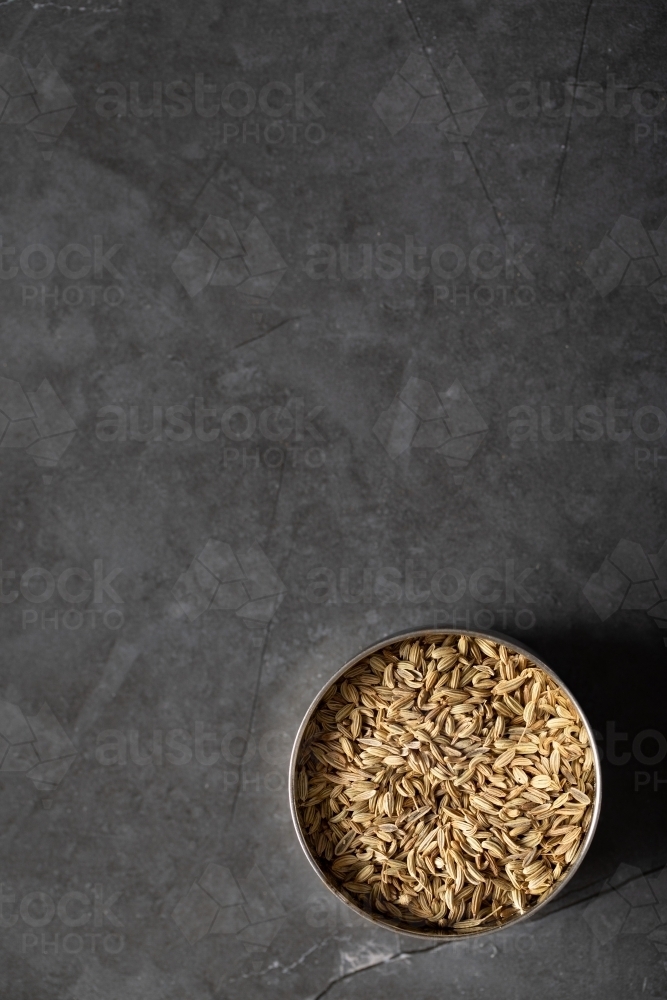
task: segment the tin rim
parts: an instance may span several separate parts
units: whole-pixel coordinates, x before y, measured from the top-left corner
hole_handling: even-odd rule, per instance
[[[310,864],[326,887],[339,899],[363,918],[386,929],[420,938],[435,939],[441,941],[458,941],[499,931],[528,919],[557,897],[579,868],[593,840],[601,809],[601,763],[592,728],[578,701],[561,679],[532,649],[499,632],[480,630],[465,630],[450,628],[424,628],[391,634],[355,655],[330,677],[310,703],[295,737],[289,763],[289,801],[291,815],[299,842]],[[296,763],[304,732],[326,691],[350,669],[362,660],[388,645],[428,635],[445,637],[452,634],[492,640],[528,657],[557,683],[573,703],[586,730],[593,757],[595,780],[595,795],[591,822],[584,836],[579,853],[565,876],[550,895],[522,914],[499,925],[453,934],[445,929],[432,931],[419,929],[395,919],[390,919],[375,912],[368,912],[345,896],[336,884],[320,866],[305,838],[300,822],[296,805]]]

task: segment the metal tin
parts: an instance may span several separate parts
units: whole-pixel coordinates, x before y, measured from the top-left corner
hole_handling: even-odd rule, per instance
[[[350,660],[333,675],[314,698],[297,732],[290,760],[289,787],[290,810],[299,842],[316,873],[328,888],[350,908],[365,918],[382,927],[421,938],[456,941],[495,932],[516,924],[531,917],[557,896],[579,868],[594,836],[601,808],[601,765],[594,734],[589,722],[576,699],[555,672],[529,648],[499,633],[491,631],[426,628],[390,635],[364,650]],[[592,820],[582,842],[580,851],[567,874],[549,896],[523,914],[498,926],[483,928],[463,934],[449,932],[445,929],[424,930],[363,908],[346,897],[325,871],[320,868],[317,858],[312,854],[300,825],[296,803],[295,784],[298,753],[305,729],[328,689],[356,664],[390,644],[420,638],[426,635],[444,637],[451,634],[483,638],[502,643],[515,652],[526,655],[556,681],[575,706],[586,729],[594,760],[595,792]]]

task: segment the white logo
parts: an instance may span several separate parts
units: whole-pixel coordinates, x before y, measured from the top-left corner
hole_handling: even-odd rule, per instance
[[[210,538],[200,554],[195,558],[187,571],[180,576],[173,589],[173,593],[179,605],[190,621],[194,621],[208,610],[233,610],[250,627],[265,626],[270,621],[282,600],[286,589],[273,567],[259,546],[250,546],[237,557],[229,544]]]
[[[600,895],[585,908],[583,916],[600,944],[608,944],[619,934],[641,934],[647,937],[659,952],[667,955],[667,867],[653,877],[644,876],[639,868],[622,863],[611,878],[605,881]]]
[[[487,110],[488,103],[460,58],[456,55],[443,73],[444,93],[426,56],[412,54],[375,99],[373,108],[393,136],[409,124],[435,124],[440,132],[444,133],[450,142],[466,142]]]
[[[266,950],[274,939],[286,912],[259,868],[255,865],[245,878],[235,878],[230,869],[214,863],[209,863],[202,877],[192,885],[186,896],[175,907],[171,917],[192,946],[209,934],[233,935],[249,951]]]
[[[592,251],[583,265],[583,269],[599,293],[604,297],[618,286],[647,287],[660,305],[667,304],[667,250],[667,217],[658,229],[647,233],[638,219],[621,215],[609,235],[603,238],[598,248]]]
[[[0,125],[25,125],[41,145],[54,143],[65,127],[75,111],[75,100],[48,58],[44,57],[36,68],[23,67],[18,58],[0,52]],[[41,152],[45,160],[51,160],[52,150],[46,149]]]
[[[0,376],[0,448],[24,449],[39,467],[55,467],[74,437],[77,428],[48,381],[44,380],[36,391],[25,393],[19,383]]]
[[[209,215],[203,225],[192,237],[187,247],[180,251],[172,265],[172,269],[190,297],[197,295],[206,285],[228,287],[235,287],[239,293],[252,299],[267,300],[275,290],[286,270],[286,264],[265,229],[257,218],[253,218],[248,227],[237,234],[229,220]]]
[[[486,422],[459,381],[455,381],[446,391],[436,392],[431,383],[423,379],[412,377],[394,400],[388,409],[382,412],[372,430],[391,459],[395,459],[412,448],[431,449],[444,457],[447,464],[453,470],[464,470],[480,446],[488,429]]]
[[[605,558],[599,570],[591,576],[583,589],[583,593],[599,617],[603,621],[619,610],[644,610],[654,619],[659,627],[667,629],[667,541],[656,555],[647,555],[640,544],[623,538],[618,544],[609,558]]]
[[[53,792],[64,777],[72,763],[77,751],[48,705],[43,703],[36,715],[27,718],[16,704],[0,699],[0,774],[21,773],[31,780],[38,792]]]

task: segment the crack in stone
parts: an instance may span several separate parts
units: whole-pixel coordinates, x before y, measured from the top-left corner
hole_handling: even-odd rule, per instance
[[[289,317],[280,321],[279,323],[269,329],[234,346],[231,350],[234,351],[250,343],[252,343],[265,337],[289,323],[294,322],[301,318],[301,316]]]
[[[414,17],[406,0],[403,0],[403,5],[422,49],[422,54],[427,60],[434,74],[439,81],[443,99],[450,114],[456,119],[447,98],[447,94],[438,70],[431,59],[427,51],[426,46]],[[492,199],[469,147],[468,143],[461,141],[485,197],[492,211],[499,229],[503,237],[507,237],[500,215]]]
[[[333,979],[319,992],[307,1000],[321,1000],[339,983],[348,980],[357,975],[383,965],[411,958],[412,956],[434,952],[447,946],[453,942],[448,940],[429,947],[406,952],[402,951],[390,955],[375,962],[360,967]],[[296,960],[286,967],[276,963],[263,971],[242,974],[241,979],[258,977],[262,978],[272,972],[279,970],[283,975],[291,972],[313,953],[333,939],[330,935],[314,945]],[[593,899],[613,892],[635,880],[634,876],[624,881],[617,886],[608,888],[568,903],[542,915],[533,917],[536,922],[550,918],[563,911],[586,903]],[[663,870],[663,865],[642,872],[645,877],[658,873]],[[463,936],[460,941],[472,940]]]
[[[411,952],[400,952],[379,961],[371,963],[338,977],[330,982],[324,989],[309,1000],[320,1000],[338,983],[348,979],[358,974],[388,963],[409,958],[413,955],[434,952],[446,946],[452,942],[448,941],[423,949],[417,949]],[[588,902],[593,899],[610,893],[634,880],[634,875],[615,887],[611,887],[578,900],[569,903],[541,916],[536,916],[535,921],[548,919],[565,910]],[[662,871],[663,865],[642,873],[645,877]],[[471,940],[465,937],[460,940]]]
[[[242,979],[255,978],[262,978],[273,972],[279,971],[283,974],[289,973],[299,965],[303,963],[306,958],[315,951],[324,946],[327,942],[331,940],[330,936],[318,942],[310,948],[301,956],[296,960],[287,966],[283,966],[279,961],[275,961],[265,969],[259,971],[243,973],[239,976],[228,980],[228,983],[237,982]],[[224,983],[223,979],[220,984],[220,988]]]
[[[560,162],[552,206],[552,220],[555,214],[560,192],[561,185],[565,163],[569,149],[569,140],[573,115],[572,110],[567,122],[563,155]],[[593,4],[593,0],[589,0],[584,22],[575,75],[573,98],[576,98],[580,72],[590,14]]]
[[[359,974],[382,965],[386,965],[395,961],[399,961],[409,959],[413,956],[426,953],[433,952],[447,946],[450,942],[444,942],[427,948],[406,952],[399,952],[379,960],[360,967],[331,980],[325,988],[309,999],[312,1000],[320,1000],[335,986],[339,983],[347,980]]]
[[[554,907],[550,912],[535,916],[535,921],[546,919],[556,914],[616,891],[618,889],[634,881],[637,876],[633,876],[618,884],[591,894],[558,907]],[[662,871],[664,866],[650,869],[642,874],[645,877],[656,874]]]
[[[45,2],[33,3],[32,7],[35,11],[47,8],[55,8],[64,12],[87,13],[116,13],[122,11],[122,6],[108,7],[101,7],[93,8],[86,6],[75,6],[58,3],[53,0],[45,0]],[[14,0],[4,0],[0,5],[3,6]]]
[[[303,962],[308,956],[328,942],[332,938],[327,937],[310,948],[297,960],[289,965],[281,968],[281,972],[285,974],[291,971]]]
[[[254,691],[248,730],[248,734],[252,735],[254,720],[258,699],[268,638],[274,621],[273,617],[267,624],[262,643],[258,673]],[[269,540],[275,527],[280,496],[284,480],[286,462],[281,468],[277,492],[270,525],[267,534]],[[229,821],[229,828],[233,824],[241,782],[236,783]]]

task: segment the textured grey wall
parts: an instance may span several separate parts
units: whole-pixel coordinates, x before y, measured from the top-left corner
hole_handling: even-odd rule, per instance
[[[657,997],[667,995],[665,638],[667,622],[665,319],[667,259],[665,13],[651,4],[434,2],[164,3],[83,0],[75,6],[7,0],[0,7],[1,254],[0,482],[2,486],[0,829],[2,993],[12,1000],[226,1000],[481,997]],[[291,829],[285,786],[289,743],[314,692],[347,657],[385,633],[424,624],[495,627],[534,647],[569,683],[601,736],[605,777],[604,814],[593,846],[574,883],[536,920],[485,939],[433,947],[377,929],[339,907],[313,875]]]

